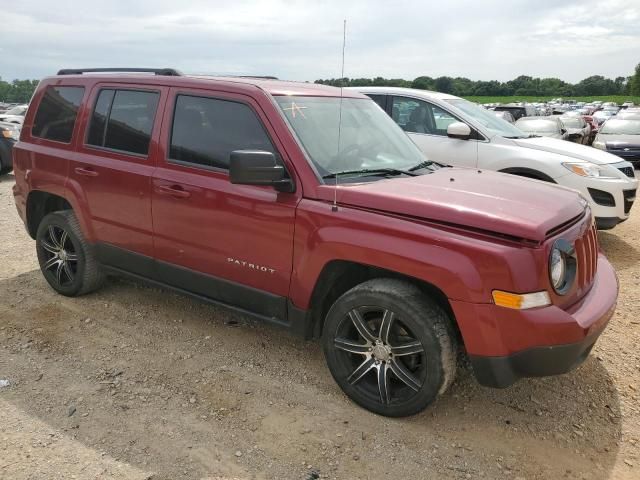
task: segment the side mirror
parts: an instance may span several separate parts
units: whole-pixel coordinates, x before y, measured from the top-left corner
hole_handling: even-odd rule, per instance
[[[567,129],[563,128],[560,129],[562,135],[563,133],[563,135],[567,133]]]
[[[455,122],[448,125],[447,129],[447,133],[448,137],[453,138],[464,140],[468,140],[471,136],[471,128],[466,124],[462,122]]]
[[[278,165],[274,154],[270,152],[257,150],[238,150],[231,152],[229,172],[231,184],[258,185],[268,185],[273,186],[276,190],[286,192],[293,192],[294,188],[293,183],[288,177],[284,166]]]

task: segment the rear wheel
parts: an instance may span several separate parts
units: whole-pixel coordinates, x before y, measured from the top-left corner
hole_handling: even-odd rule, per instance
[[[323,346],[329,368],[336,382],[351,399],[368,410],[382,415],[394,417],[412,415],[422,410],[434,401],[438,395],[445,391],[454,379],[456,368],[456,352],[454,336],[451,332],[449,319],[444,311],[416,287],[409,283],[395,279],[375,279],[354,287],[337,300],[328,313],[323,334]]]
[[[72,211],[61,211],[51,213],[44,217],[39,226],[36,237],[36,249],[41,270],[45,278],[52,288],[61,294],[68,296],[75,296],[85,294],[98,288],[103,283],[103,276],[98,263],[94,256],[92,247],[85,241],[79,226],[77,219]]]

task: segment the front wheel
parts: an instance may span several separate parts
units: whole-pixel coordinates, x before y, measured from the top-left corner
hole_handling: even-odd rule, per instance
[[[45,216],[38,227],[36,238],[36,249],[41,270],[48,283],[56,292],[68,296],[75,296],[84,294],[96,289],[101,285],[103,278],[100,266],[94,256],[92,246],[86,242],[83,236],[77,219],[72,211],[68,210],[51,213]]]
[[[337,300],[328,313],[323,332],[323,346],[327,363],[333,377],[345,393],[358,404],[375,413],[392,417],[412,415],[424,409],[446,390],[453,380],[456,372],[456,342],[451,330],[448,316],[438,305],[412,284],[396,279],[374,279],[354,287]]]

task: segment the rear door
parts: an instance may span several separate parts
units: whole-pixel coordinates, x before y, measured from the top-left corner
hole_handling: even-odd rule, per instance
[[[300,187],[296,193],[281,193],[270,187],[230,184],[228,170],[230,153],[235,150],[265,150],[273,152],[281,162],[285,153],[265,115],[253,99],[244,95],[176,88],[171,90],[166,118],[161,136],[163,144],[162,154],[153,177],[153,217],[155,249],[159,280],[169,284],[271,318],[286,319],[286,304],[292,267],[295,209],[301,195]]]
[[[97,84],[92,92],[83,135],[84,141],[71,161],[68,186],[77,190],[89,213],[97,244],[98,256],[102,262],[140,275],[151,276],[153,261],[153,247],[151,213],[151,176],[155,167],[158,145],[153,140],[160,128],[163,106],[168,90],[164,87],[139,85]]]
[[[425,154],[430,159],[443,164],[464,167],[473,167],[477,165],[478,149],[477,140],[463,140],[448,138],[447,133],[447,128],[450,123],[462,121],[452,114],[433,103],[409,97],[393,96],[392,103],[393,118]]]

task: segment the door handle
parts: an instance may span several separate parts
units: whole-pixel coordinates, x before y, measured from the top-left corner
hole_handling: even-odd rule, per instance
[[[79,175],[91,177],[96,177],[100,174],[99,173],[91,169],[87,168],[77,167],[74,171]]]
[[[162,186],[158,186],[156,190],[158,194],[172,196],[176,198],[188,198],[192,195],[190,192],[185,190],[181,187],[176,185],[170,186],[164,185],[160,185]]]

